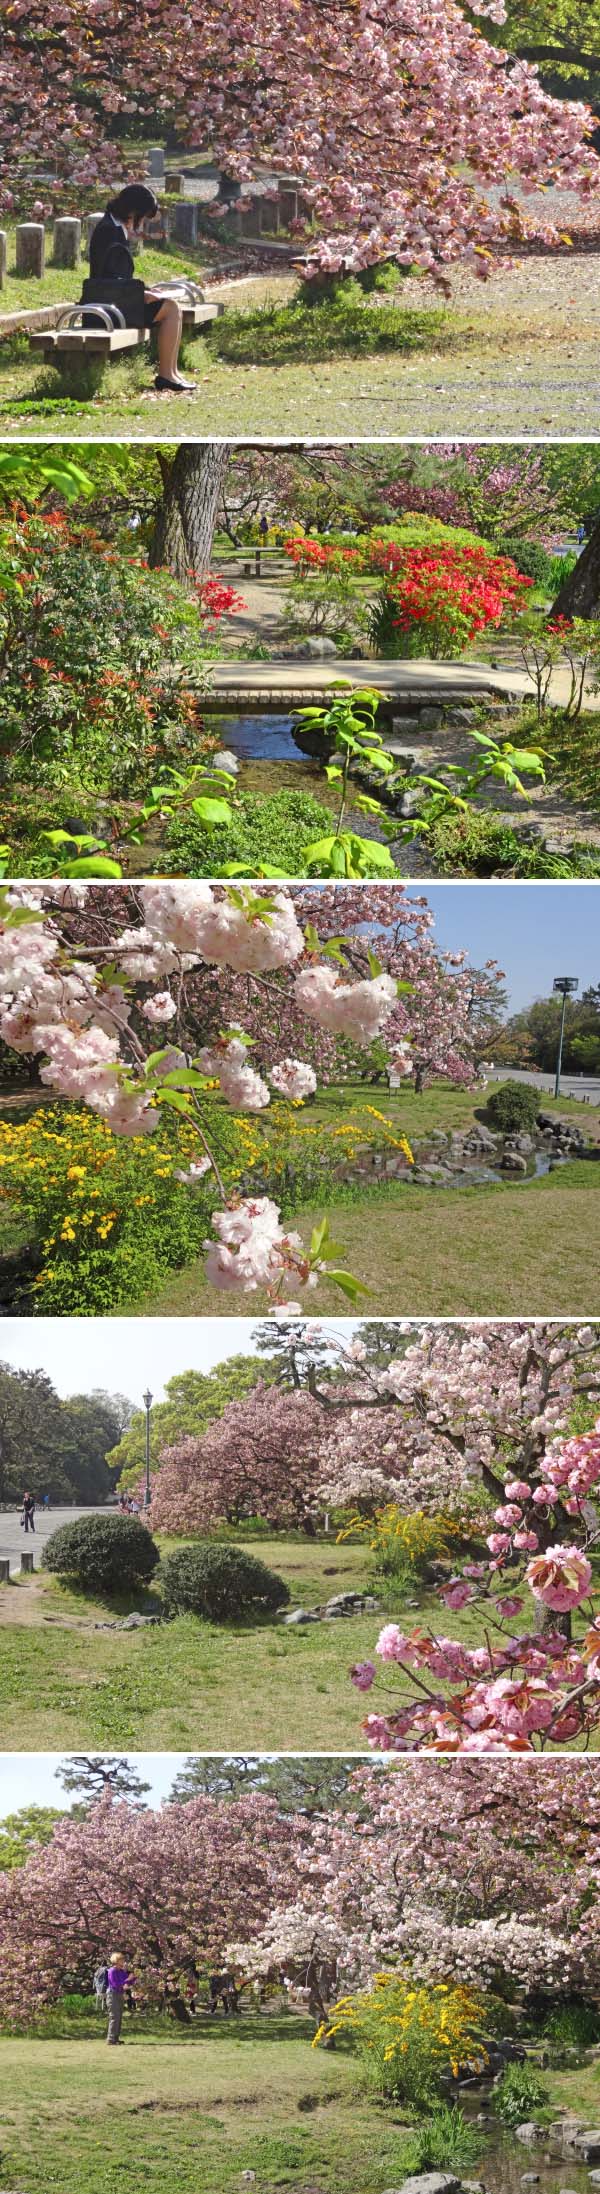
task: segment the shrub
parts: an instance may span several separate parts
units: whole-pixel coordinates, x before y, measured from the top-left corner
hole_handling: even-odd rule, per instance
[[[240,1617],[272,1613],[289,1602],[289,1590],[284,1581],[261,1561],[236,1545],[215,1543],[203,1546],[182,1546],[166,1558],[163,1570],[163,1594],[165,1610],[169,1615],[190,1612],[207,1620],[226,1622]]]
[[[531,1130],[535,1125],[539,1104],[539,1093],[524,1083],[509,1080],[491,1095],[487,1104],[487,1112],[493,1127],[504,1133],[510,1133],[514,1130]]]
[[[313,841],[332,834],[332,809],[321,805],[307,792],[290,789],[267,796],[242,794],[229,825],[209,831],[189,812],[180,811],[169,823],[166,833],[166,851],[161,860],[161,874],[216,878],[226,875],[230,863],[243,863],[245,874],[250,876],[274,870],[292,878],[306,876],[305,848]],[[374,862],[371,874],[381,873]]]
[[[207,681],[203,665],[216,651],[212,636],[218,617],[239,604],[231,591],[212,579],[182,588],[166,570],[151,571],[135,557],[104,541],[94,529],[58,512],[13,515],[0,527],[0,706],[4,778],[20,779],[25,761],[28,786],[69,787],[72,801],[84,792],[120,794],[138,790],[159,762],[181,762],[182,754],[197,759],[203,740],[198,715],[198,694]]]
[[[229,362],[271,364],[389,351],[408,352],[425,348],[439,340],[446,331],[446,315],[438,308],[410,312],[388,304],[371,308],[365,305],[358,284],[343,283],[333,298],[324,296],[311,304],[301,296],[282,306],[265,306],[246,312],[229,309],[207,330],[206,341],[211,354]]]
[[[535,2069],[527,2064],[510,2063],[506,2067],[494,2091],[494,2108],[504,2123],[510,2126],[518,2125],[548,2100],[548,2090]]]
[[[597,853],[583,844],[560,856],[549,852],[542,842],[529,841],[493,810],[471,810],[467,813],[451,812],[437,821],[427,834],[427,844],[434,861],[436,874],[456,877],[461,875],[487,877],[498,876],[563,879],[581,876],[594,876],[600,874],[600,861]]]
[[[419,1579],[426,1580],[430,1572],[431,1563],[451,1556],[452,1542],[462,1537],[461,1525],[443,1513],[427,1514],[421,1510],[404,1514],[393,1501],[369,1519],[355,1514],[337,1536],[341,1542],[356,1537],[367,1540],[374,1557],[373,1565],[375,1577],[402,1590]]]
[[[423,654],[435,659],[459,655],[479,631],[498,626],[519,607],[520,592],[531,585],[510,559],[493,555],[486,546],[467,546],[451,541],[408,546],[372,541],[370,550],[371,568],[381,570],[384,586],[373,604],[369,630],[373,645],[382,653],[384,644],[393,655],[405,657]]]
[[[159,1551],[146,1526],[137,1517],[110,1513],[84,1516],[60,1526],[47,1541],[42,1557],[43,1565],[54,1573],[75,1578],[87,1592],[112,1593],[127,1591],[151,1580],[159,1560]]]
[[[547,549],[537,542],[529,540],[518,540],[504,536],[494,541],[494,549],[497,554],[511,558],[521,573],[530,578],[539,588],[549,585],[557,561]]]
[[[591,2046],[600,2040],[600,2013],[596,2007],[576,2000],[555,2007],[544,2020],[543,2032],[546,2037],[553,2042],[565,2045],[580,2046]]]
[[[27,1230],[38,1271],[26,1303],[30,1314],[56,1315],[108,1313],[153,1293],[169,1271],[199,1256],[216,1199],[210,1176],[192,1190],[175,1177],[198,1151],[194,1131],[183,1119],[162,1120],[155,1137],[124,1138],[112,1133],[106,1121],[81,1107],[64,1104],[36,1109],[27,1120],[0,1123],[1,1212],[17,1211]],[[235,1189],[242,1171],[258,1159],[258,1139],[251,1123],[215,1106],[210,1113],[210,1137],[229,1188]]]
[[[483,2071],[488,2061],[483,2035],[483,2002],[470,1986],[437,1984],[411,1987],[407,1981],[389,1973],[376,1976],[370,1989],[342,1999],[334,2008],[327,2026],[320,2029],[316,2040],[341,2031],[359,2052],[368,2081],[381,2094],[422,2109],[433,2104],[445,2076],[457,2077],[461,2070]]]

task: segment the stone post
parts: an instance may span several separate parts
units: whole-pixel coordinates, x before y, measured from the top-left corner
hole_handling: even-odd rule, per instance
[[[188,246],[196,243],[198,228],[198,210],[196,201],[179,198],[173,210],[173,236],[177,242]]]
[[[297,217],[298,211],[298,193],[295,188],[287,186],[279,191],[279,206],[282,225],[288,229]]]
[[[180,170],[165,169],[164,180],[164,187],[166,192],[170,195],[176,195],[181,193],[184,187],[184,178]]]
[[[92,237],[95,229],[103,216],[101,212],[93,212],[86,215],[84,224],[86,245],[88,253]]]
[[[21,1558],[21,1574],[32,1574],[34,1571],[34,1560],[33,1551],[22,1551]]]
[[[45,229],[43,223],[26,222],[18,224],[16,230],[16,273],[42,279],[45,271]]]
[[[79,268],[81,256],[81,220],[73,217],[60,217],[55,220],[54,233],[53,264],[58,267],[74,269]]]
[[[10,1562],[8,1558],[0,1558],[0,1584],[8,1583],[10,1580]]]
[[[165,167],[165,159],[163,145],[151,146],[148,150],[148,173],[153,181],[160,182],[164,181]]]
[[[5,287],[7,272],[7,255],[8,239],[6,231],[0,229],[0,290]]]

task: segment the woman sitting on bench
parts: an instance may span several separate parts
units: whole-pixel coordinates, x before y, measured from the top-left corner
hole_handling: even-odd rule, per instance
[[[123,188],[109,204],[101,219],[95,226],[90,243],[90,280],[99,284],[114,283],[116,306],[120,284],[129,283],[135,278],[135,267],[129,240],[140,235],[145,220],[156,218],[158,203],[152,191],[144,185],[134,183]],[[185,380],[178,370],[178,359],[182,330],[182,318],[180,306],[174,297],[162,294],[159,289],[144,288],[144,327],[156,326],[158,342],[158,373],[154,382],[157,390],[178,393],[194,390],[195,384]]]

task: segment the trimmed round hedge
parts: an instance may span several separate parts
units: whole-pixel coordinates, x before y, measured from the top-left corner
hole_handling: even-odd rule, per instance
[[[159,1561],[159,1551],[147,1527],[137,1517],[108,1513],[80,1517],[59,1527],[47,1541],[42,1558],[43,1566],[58,1574],[73,1577],[86,1591],[113,1593],[134,1588],[151,1580]]]
[[[514,1080],[509,1080],[493,1093],[487,1103],[487,1112],[490,1120],[495,1128],[506,1133],[519,1129],[530,1130],[535,1127],[540,1100],[539,1092],[528,1085]]]
[[[168,1556],[163,1565],[162,1576],[164,1609],[169,1616],[188,1611],[205,1619],[222,1622],[249,1615],[274,1612],[289,1602],[290,1594],[286,1583],[261,1561],[241,1548],[226,1544],[183,1546]]]

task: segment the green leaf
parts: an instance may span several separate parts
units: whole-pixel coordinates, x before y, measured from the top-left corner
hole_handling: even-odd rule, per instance
[[[154,1103],[165,1104],[183,1114],[189,1116],[190,1108],[189,1101],[183,1093],[170,1088],[166,1088],[162,1083],[153,1093]]]
[[[229,824],[232,820],[232,810],[230,804],[222,799],[215,798],[198,797],[191,802],[192,812],[202,821],[211,826]]]
[[[358,1280],[351,1274],[342,1269],[332,1268],[327,1266],[327,1278],[336,1285],[349,1301],[354,1302],[362,1296],[369,1296],[372,1291],[364,1284]]]
[[[359,840],[358,842],[364,852],[365,856],[374,867],[396,874],[395,864],[388,848],[377,841]]]
[[[323,1248],[327,1241],[329,1228],[329,1223],[326,1215],[312,1231],[310,1239],[310,1255],[312,1259],[320,1256]]]
[[[120,864],[104,856],[94,856],[76,860],[69,864],[63,873],[71,877],[121,878],[123,873]]]

